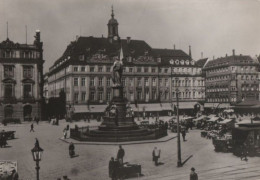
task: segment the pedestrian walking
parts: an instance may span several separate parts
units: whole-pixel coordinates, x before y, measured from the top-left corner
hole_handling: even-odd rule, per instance
[[[35,132],[34,129],[34,124],[32,122],[30,132],[33,132],[31,131]]]
[[[186,141],[185,136],[186,138],[186,132],[184,128],[181,133],[182,133],[183,141]]]
[[[192,166],[190,176],[190,180],[198,180],[198,176],[196,172],[195,173],[195,168],[193,167]]]
[[[125,155],[125,152],[121,145],[119,145],[119,149],[117,154],[117,158],[120,164],[123,165],[123,159]]]
[[[66,127],[63,131],[64,137],[65,140],[67,137],[67,130]]]
[[[152,153],[153,160],[156,166],[158,166],[158,161],[160,157],[160,154],[161,150],[158,150],[157,147],[154,147],[154,149]]]
[[[75,155],[75,147],[73,143],[71,142],[69,146],[69,154],[71,158]]]
[[[117,179],[116,178],[115,171],[115,162],[113,157],[111,157],[111,160],[109,162],[109,177],[113,180]]]

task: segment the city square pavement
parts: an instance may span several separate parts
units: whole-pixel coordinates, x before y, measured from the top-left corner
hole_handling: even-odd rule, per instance
[[[24,180],[31,179],[35,179],[35,163],[32,158],[31,150],[34,146],[36,136],[39,139],[40,145],[44,150],[42,160],[40,163],[40,178],[45,180],[56,179],[65,175],[74,180],[104,180],[108,179],[108,163],[111,157],[117,155],[118,145],[75,145],[75,152],[80,156],[70,159],[68,152],[68,144],[60,139],[63,135],[62,131],[68,123],[61,121],[59,126],[50,125],[48,122],[42,122],[38,125],[35,124],[35,132],[30,132],[30,124],[12,125],[5,127],[1,126],[0,130],[16,130],[16,139],[7,141],[10,147],[0,149],[0,160],[14,160],[18,162],[18,168],[19,176]],[[181,141],[182,155],[182,161],[186,163],[180,168],[176,167],[177,163],[177,138],[171,140],[166,142],[158,143],[136,144],[124,145],[125,155],[124,161],[134,164],[141,164],[143,176],[131,178],[132,179],[154,180],[161,179],[166,180],[189,179],[190,168],[194,166],[200,179],[221,179],[225,180],[234,179],[260,179],[260,168],[259,170],[260,161],[260,157],[249,157],[248,161],[242,161],[231,153],[215,153],[211,140],[200,137],[200,130],[190,130],[187,134],[187,142]],[[159,166],[155,166],[152,161],[152,149],[156,146],[161,150],[161,158],[158,160],[163,164]],[[95,126],[99,124],[95,121],[90,123],[84,122],[77,122],[78,126]],[[71,123],[69,127],[74,127],[76,123]],[[164,119],[170,118],[166,116]]]

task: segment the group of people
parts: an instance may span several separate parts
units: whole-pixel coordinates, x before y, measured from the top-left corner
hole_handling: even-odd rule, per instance
[[[111,160],[109,162],[109,176],[112,180],[116,180],[116,179],[120,178],[118,174],[118,169],[123,166],[123,159],[125,155],[125,152],[121,145],[119,145],[119,149],[117,154],[117,158],[111,157]]]

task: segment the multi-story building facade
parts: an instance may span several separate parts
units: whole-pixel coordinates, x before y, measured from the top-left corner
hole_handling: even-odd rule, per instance
[[[236,104],[243,101],[248,98],[258,100],[259,98],[259,62],[249,56],[241,55],[235,55],[235,51],[233,49],[233,55],[229,56],[223,57],[209,61],[205,65],[204,70],[206,74],[206,101],[212,103],[221,103]]]
[[[181,50],[171,49],[152,49],[145,41],[139,40],[133,40],[129,37],[126,39],[120,39],[118,32],[118,23],[112,11],[111,18],[108,23],[108,38],[103,37],[99,38],[93,37],[80,37],[69,45],[62,56],[54,64],[49,70],[48,77],[48,93],[49,97],[57,97],[61,90],[65,88],[67,104],[100,104],[109,102],[112,98],[112,82],[111,75],[114,59],[123,56],[124,69],[122,82],[124,86],[124,96],[131,102],[145,103],[150,102],[169,102],[176,100],[176,90],[180,91],[180,101],[191,101],[196,102],[204,100],[205,96],[204,81],[202,74],[202,68],[206,60],[196,62],[187,54]],[[174,64],[172,66],[168,61],[173,60]]]
[[[22,120],[29,120],[34,117],[41,118],[41,102],[43,95],[43,64],[44,62],[42,53],[43,53],[42,45],[43,44],[40,39],[40,32],[36,31],[35,39],[33,44],[23,44],[15,43],[8,38],[4,41],[0,43],[0,105],[0,121],[6,118],[16,118]]]

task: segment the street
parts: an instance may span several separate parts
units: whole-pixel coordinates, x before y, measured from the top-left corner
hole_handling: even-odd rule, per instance
[[[40,179],[56,179],[65,175],[74,180],[95,179],[103,180],[108,179],[108,163],[111,157],[115,157],[118,149],[118,145],[75,145],[75,152],[80,156],[70,159],[68,151],[68,144],[59,139],[63,135],[62,131],[68,123],[61,121],[59,126],[50,125],[46,122],[42,122],[38,125],[35,124],[35,132],[30,132],[30,124],[12,125],[5,127],[0,127],[0,130],[16,130],[16,139],[7,141],[10,147],[0,149],[0,160],[16,160],[18,163],[18,169],[19,177],[24,180],[31,179],[35,179],[35,163],[32,157],[31,150],[34,146],[36,136],[39,140],[40,145],[44,150],[42,160],[40,163]],[[123,162],[128,162],[134,164],[141,164],[143,176],[138,178],[143,180],[160,179],[168,180],[179,179],[189,179],[190,167],[194,167],[200,179],[260,179],[260,168],[259,170],[260,161],[260,157],[249,157],[248,162],[242,161],[231,153],[215,153],[211,140],[200,137],[200,130],[190,130],[186,137],[187,141],[181,141],[182,155],[182,162],[186,162],[181,168],[177,168],[177,138],[161,143],[135,144],[123,146],[126,154]],[[152,161],[152,151],[155,146],[161,150],[161,156],[159,160],[163,165],[155,166]],[[96,122],[87,123],[85,122],[78,122],[79,127],[83,125],[97,125]],[[74,128],[75,122],[69,126]]]

